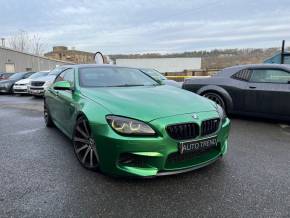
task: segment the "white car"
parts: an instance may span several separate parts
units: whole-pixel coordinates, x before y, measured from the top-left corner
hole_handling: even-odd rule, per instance
[[[29,77],[25,79],[20,80],[16,82],[15,83],[13,86],[13,93],[20,94],[26,94],[28,93],[29,85],[30,81],[36,78],[38,78],[46,75],[50,72],[48,71],[39,71],[41,72],[37,72],[33,74]]]
[[[57,67],[51,71],[45,76],[44,76],[31,80],[29,84],[29,94],[33,95],[34,96],[43,96],[46,89],[51,85],[58,74],[69,67],[68,65],[64,65]]]

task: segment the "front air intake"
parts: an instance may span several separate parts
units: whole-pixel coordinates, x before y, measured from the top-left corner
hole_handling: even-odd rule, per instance
[[[210,135],[214,133],[218,130],[220,122],[220,119],[218,118],[213,119],[207,120],[202,122],[201,127],[201,136],[203,136]]]
[[[168,126],[166,127],[167,132],[171,138],[178,140],[194,139],[195,138],[199,135],[199,126],[195,123],[179,123],[181,124],[176,124]]]

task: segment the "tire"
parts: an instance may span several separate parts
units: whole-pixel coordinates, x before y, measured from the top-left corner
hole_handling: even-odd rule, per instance
[[[85,168],[94,171],[98,171],[99,169],[99,156],[97,151],[96,144],[94,139],[91,135],[91,133],[88,121],[84,116],[80,116],[77,120],[75,126],[73,136],[73,141],[74,151],[77,158],[80,164]]]
[[[213,92],[206,92],[202,94],[202,96],[207,98],[213,101],[219,105],[224,109],[225,112],[226,110],[226,106],[225,102],[223,98],[220,94]]]
[[[8,94],[14,95],[15,94],[13,88],[13,86],[9,89]]]
[[[50,114],[45,101],[44,102],[44,118],[46,127],[54,127],[54,123],[53,122]]]

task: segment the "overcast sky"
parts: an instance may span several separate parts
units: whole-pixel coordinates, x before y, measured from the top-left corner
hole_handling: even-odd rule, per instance
[[[281,0],[277,1],[269,0],[168,0],[161,1],[151,0],[76,0],[72,1],[68,0],[17,0],[0,0],[0,37],[7,37],[18,30],[24,30],[30,33],[39,34],[49,50],[55,45],[73,46],[77,49],[94,52],[101,51],[107,54],[128,53],[160,52],[164,53],[221,48],[273,47],[279,47],[282,39],[290,39],[290,7],[289,0]]]

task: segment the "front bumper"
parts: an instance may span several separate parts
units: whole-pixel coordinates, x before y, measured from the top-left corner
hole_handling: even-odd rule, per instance
[[[173,139],[168,136],[165,130],[166,125],[175,123],[192,121],[191,115],[183,115],[160,119],[150,122],[155,128],[159,135],[155,137],[129,137],[121,136],[114,132],[108,125],[96,126],[92,123],[91,126],[92,132],[96,142],[100,160],[100,167],[103,172],[114,175],[121,176],[131,176],[150,177],[174,174],[185,172],[206,166],[212,163],[222,156],[227,152],[227,142],[230,126],[230,120],[228,119],[221,125],[219,130],[213,135],[217,136],[218,146],[200,154],[189,153],[185,155],[180,155],[178,149],[179,141]],[[208,112],[204,113],[199,113],[200,119],[197,123],[201,123],[201,121],[217,115],[216,112]],[[195,140],[203,139],[201,137]]]
[[[14,85],[13,88],[13,92],[17,94],[27,94],[28,93],[27,86],[21,85]]]
[[[28,92],[29,94],[37,96],[43,96],[45,91],[44,87],[38,86],[30,86]]]
[[[0,93],[9,93],[10,92],[10,88],[8,87],[9,88],[2,86],[0,88]]]

